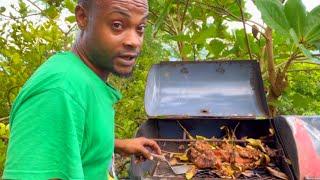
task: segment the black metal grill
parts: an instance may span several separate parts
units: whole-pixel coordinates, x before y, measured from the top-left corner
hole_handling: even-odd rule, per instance
[[[161,148],[164,152],[178,153],[182,153],[185,152],[188,143],[193,141],[195,140],[185,139],[155,139],[158,143]],[[166,179],[185,179],[185,175],[175,175],[167,164],[159,161],[156,165],[153,171],[149,176],[153,178],[161,179],[165,178]],[[254,175],[255,176],[250,177],[246,177],[242,175],[237,179],[261,179],[265,180],[272,179],[279,179],[269,174],[265,169],[266,168],[258,168],[254,170],[253,169]],[[213,170],[209,169],[206,169],[202,170],[198,170],[197,174],[195,175],[193,179],[221,179]],[[279,163],[283,157],[283,153],[282,149],[278,149],[277,152],[277,162]],[[236,140],[232,142],[238,144],[243,144],[247,142],[240,140]],[[209,140],[207,141],[212,141],[218,143],[226,142],[222,140]],[[264,142],[269,144],[274,145],[275,141],[266,141]],[[181,148],[181,147],[185,147],[186,148]]]
[[[185,176],[183,175],[174,175],[170,168],[166,163],[162,162],[158,162],[156,167],[152,176],[152,179],[177,179],[177,180],[181,179],[185,179]],[[241,176],[237,179],[260,180],[264,180],[279,179],[271,175],[263,169],[259,169],[255,170],[255,176],[253,177],[249,177]],[[199,170],[193,179],[199,179],[203,180],[207,179],[214,180],[218,180],[222,179],[213,172],[214,171],[208,170]]]
[[[217,143],[225,141],[221,140],[225,134],[221,132],[220,126],[226,126],[233,130],[237,125],[237,130],[235,134],[237,138],[234,142],[235,144],[244,145],[246,142],[240,139],[245,136],[258,139],[263,136],[268,136],[272,122],[268,120],[245,120],[247,121],[239,120],[228,120],[222,119],[218,120],[202,119],[179,121],[188,131],[193,136],[200,135],[209,138],[213,136],[217,138],[209,140]],[[161,120],[149,120],[140,127],[137,133],[137,137],[142,136],[154,139],[159,145],[164,152],[171,153],[184,153],[188,147],[189,143],[194,140],[187,139],[185,132],[183,130],[175,120]],[[184,175],[175,176],[169,166],[164,163],[153,161],[148,161],[138,164],[134,164],[134,159],[133,159],[130,172],[132,179],[185,179]],[[280,168],[290,179],[294,179],[291,168],[286,161],[282,147],[275,136],[273,138],[262,141],[273,149],[277,149],[276,167]],[[239,177],[239,179],[278,179],[271,175],[263,169],[256,169],[256,176],[250,178],[246,177]],[[195,175],[194,179],[220,179],[214,172],[206,170],[206,171],[201,170]],[[180,148],[182,144],[183,148]]]

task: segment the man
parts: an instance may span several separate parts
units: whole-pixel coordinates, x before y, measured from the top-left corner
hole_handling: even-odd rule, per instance
[[[159,154],[160,150],[156,142],[145,138],[114,140],[114,111],[113,106],[120,98],[120,93],[104,81],[111,73],[121,76],[129,76],[132,72],[135,61],[140,52],[143,39],[145,25],[147,20],[148,10],[147,0],[79,0],[75,10],[75,14],[80,31],[79,35],[71,51],[58,53],[50,58],[38,69],[26,83],[17,97],[10,114],[11,131],[3,179],[69,179],[76,180],[80,179],[97,180],[106,179],[106,172],[111,161],[114,150],[121,153],[142,155],[146,158],[153,159],[146,147],[148,146],[155,152]]]

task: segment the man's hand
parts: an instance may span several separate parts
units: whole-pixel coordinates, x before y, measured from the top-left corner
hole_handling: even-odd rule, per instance
[[[142,155],[147,159],[148,159],[152,160],[153,156],[152,158],[151,152],[153,152],[157,154],[161,154],[161,152],[160,148],[156,142],[150,139],[149,139],[142,137],[138,137],[140,138],[128,139],[116,139],[115,142],[115,151],[118,153],[122,153],[127,155],[131,155],[133,154],[138,155]],[[149,151],[147,148],[148,146],[150,149]]]

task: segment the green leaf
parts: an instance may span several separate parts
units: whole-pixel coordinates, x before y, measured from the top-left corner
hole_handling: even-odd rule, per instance
[[[277,0],[256,0],[256,5],[259,11],[261,12],[262,18],[266,24],[275,30],[283,35],[288,36],[289,32],[290,26],[285,15],[283,5]]]
[[[65,7],[71,12],[73,13],[75,10],[75,6],[76,6],[74,2],[71,0],[65,0],[64,3],[65,3]]]
[[[306,25],[307,21],[307,16],[306,9],[301,0],[288,0],[285,5],[284,8],[285,14],[288,21],[291,27],[292,28],[293,28],[297,35],[300,41],[303,40],[304,36],[306,33],[304,29]]]
[[[207,39],[214,36],[214,31],[215,33],[216,26],[212,25],[206,29],[203,30],[197,33],[192,37],[192,41],[197,44],[202,43],[204,43],[206,39]]]
[[[300,49],[306,57],[308,57],[312,62],[320,65],[320,59],[316,57],[313,57],[311,52],[307,49],[301,44],[299,46]]]
[[[26,16],[28,12],[28,9],[26,3],[25,3],[21,0],[19,0],[19,11],[18,9],[19,13],[23,16]]]
[[[168,0],[165,4],[165,6],[163,10],[160,15],[156,21],[154,25],[154,33],[156,33],[161,25],[162,25],[164,21],[172,6],[173,2],[173,0]]]
[[[6,11],[6,8],[2,6],[0,8],[0,13],[2,13]]]
[[[317,18],[320,18],[320,5],[318,6],[317,6],[311,10],[309,14],[307,15],[310,16]]]
[[[320,6],[316,6],[310,13],[308,13],[307,19],[308,23],[306,29],[307,33],[306,34],[306,38],[305,38],[307,42],[313,44],[320,39],[320,20],[319,22],[320,16]]]
[[[314,43],[318,50],[320,51],[320,41],[315,43]]]
[[[319,64],[320,66],[320,62],[319,58],[315,57],[313,57],[311,52],[302,45],[304,44],[300,44],[297,36],[294,30],[291,28],[289,32],[290,32],[290,35],[293,41],[298,48],[299,46],[299,48],[307,58],[308,58],[315,63]]]
[[[209,52],[213,54],[216,57],[220,55],[223,50],[224,50],[226,46],[222,41],[215,39],[211,41],[209,46],[208,48]]]
[[[43,14],[44,12],[44,16],[45,15],[50,18],[52,19],[56,19],[57,18],[59,14],[55,8],[54,6],[50,6],[48,9],[44,10]]]
[[[73,23],[77,20],[76,19],[74,15],[70,16],[69,16],[65,18],[65,20],[71,23]]]
[[[320,23],[318,24],[312,27],[314,28],[310,29],[311,30],[307,32],[306,36],[306,40],[307,42],[312,44],[316,42],[320,41]]]

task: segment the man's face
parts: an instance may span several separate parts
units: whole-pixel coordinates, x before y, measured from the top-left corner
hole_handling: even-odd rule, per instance
[[[113,73],[120,76],[129,76],[132,72],[136,59],[140,52],[143,40],[144,30],[147,19],[148,11],[148,7],[147,0],[95,0],[88,9],[87,25],[84,30],[84,41],[87,55],[92,63],[97,67],[102,70]]]

